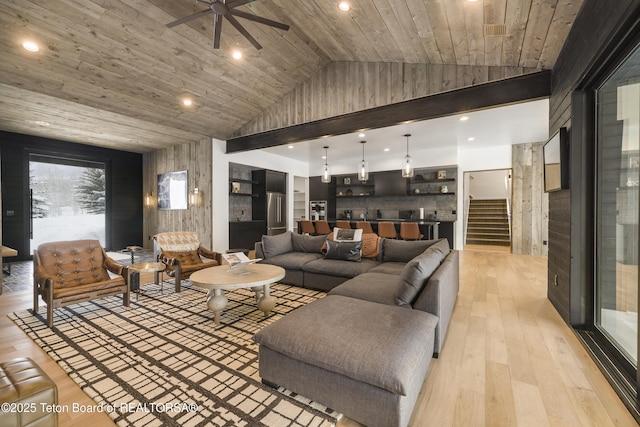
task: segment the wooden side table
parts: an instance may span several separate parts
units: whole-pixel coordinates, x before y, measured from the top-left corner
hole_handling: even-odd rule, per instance
[[[141,287],[140,278],[140,273],[154,272],[155,285],[161,284],[161,292],[163,292],[163,280],[159,280],[162,273],[166,268],[165,264],[158,262],[146,262],[144,263],[139,263],[128,265],[129,273],[129,280],[130,290],[136,291],[136,301],[138,301]]]

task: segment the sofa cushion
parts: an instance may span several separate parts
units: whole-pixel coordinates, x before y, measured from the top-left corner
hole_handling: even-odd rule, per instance
[[[292,239],[292,234],[291,230],[281,234],[271,236],[263,235],[262,238],[262,242],[264,258],[268,259],[268,258],[285,253],[291,252],[293,250]]]
[[[362,241],[334,241],[327,238],[326,245],[326,252],[324,256],[327,259],[359,262],[361,261],[362,245]]]
[[[406,263],[402,262],[384,262],[370,270],[370,272],[373,272],[386,274],[399,276],[406,265]]]
[[[398,280],[397,277],[387,274],[373,272],[371,271],[357,276],[343,283],[332,289],[329,293],[331,295],[340,295],[378,303],[395,306],[396,305],[395,298]],[[411,306],[404,306],[410,309]]]
[[[402,310],[395,306],[390,306],[338,295],[330,295],[297,309],[260,330],[254,337],[254,341],[289,357],[383,389],[398,395],[406,395],[412,380],[426,354],[431,354],[433,347],[426,344],[431,340],[424,338],[434,333],[438,320],[436,316],[416,310]]]
[[[305,264],[302,268],[305,272],[321,274],[334,276],[351,278],[368,271],[379,264],[376,260],[362,259],[361,262],[347,262],[340,260],[322,258]]]
[[[322,257],[320,253],[292,252],[278,255],[265,259],[261,263],[276,265],[291,270],[301,270],[306,263],[313,261]]]
[[[406,264],[402,272],[398,283],[395,300],[398,305],[410,305],[422,290],[426,284],[429,278],[440,265],[450,251],[447,239],[441,239],[436,243],[429,247],[422,253]]]
[[[295,252],[320,253],[323,246],[326,240],[326,235],[311,236],[313,235],[304,235],[296,233],[292,233],[291,237],[292,245],[292,250]]]
[[[363,229],[343,229],[335,227],[333,231],[333,240],[338,241],[358,241],[362,240],[363,233]]]
[[[406,263],[408,262],[423,252],[430,246],[437,242],[437,240],[426,240],[408,241],[389,239],[384,239],[383,252],[382,262],[402,262]]]

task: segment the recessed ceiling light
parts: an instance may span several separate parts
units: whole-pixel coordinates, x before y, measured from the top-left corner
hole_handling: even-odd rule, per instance
[[[182,100],[182,104],[187,107],[189,107],[193,105],[193,100],[189,98],[185,98]]]
[[[232,53],[232,57],[237,60],[241,59],[242,57],[242,53],[241,51],[236,49]]]
[[[349,3],[345,1],[342,1],[338,3],[338,7],[341,11],[346,12],[348,12],[350,9],[350,5]]]
[[[286,148],[291,149],[295,148],[294,147],[293,145],[290,145]]]
[[[466,121],[470,118],[466,116],[461,117],[459,120],[462,121]]]
[[[467,138],[467,141],[473,141],[476,139],[474,137],[471,137]]]
[[[470,3],[474,3],[478,1],[479,0],[465,0]]]
[[[50,123],[45,121],[36,121],[34,122],[36,125],[43,126],[50,126]]]
[[[38,45],[35,42],[31,41],[26,41],[22,43],[22,47],[26,50],[30,52],[38,52],[40,49]]]
[[[361,138],[367,137],[366,136],[366,134],[364,133],[359,133],[358,137]]]
[[[390,148],[385,148],[384,150],[385,152],[389,152],[390,150]]]

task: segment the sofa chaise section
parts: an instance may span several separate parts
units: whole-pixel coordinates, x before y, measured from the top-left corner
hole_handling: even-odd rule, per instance
[[[259,344],[259,373],[265,383],[285,387],[334,409],[370,427],[407,426],[432,358],[437,317],[429,313],[337,295],[331,295],[300,308],[259,331],[253,339]]]

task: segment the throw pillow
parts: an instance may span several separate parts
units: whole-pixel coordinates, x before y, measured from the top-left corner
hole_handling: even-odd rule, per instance
[[[362,245],[362,241],[348,242],[339,242],[327,239],[326,244],[327,247],[325,255],[324,254],[325,259],[329,259],[350,261],[361,262]]]
[[[292,234],[291,230],[281,234],[270,236],[266,235],[262,236],[262,242],[264,258],[267,259],[284,253],[293,252],[292,238]]]
[[[408,262],[423,252],[429,247],[437,242],[436,240],[426,240],[408,241],[389,239],[384,239],[382,262]]]
[[[401,275],[396,292],[395,299],[396,303],[401,306],[407,305],[411,305],[419,294],[423,289],[431,276],[450,252],[447,239],[442,239],[428,248],[422,253],[407,263],[403,269]]]
[[[292,246],[294,252],[317,253],[321,253],[321,250],[326,240],[327,236],[323,235],[314,236],[308,235],[304,235],[296,233],[293,233],[291,237],[292,237]]]
[[[362,240],[363,230],[361,229],[343,229],[335,227],[333,231],[333,240],[338,241],[358,241]]]
[[[362,257],[370,259],[376,259],[380,252],[380,245],[382,240],[377,234],[367,233],[362,235]]]

